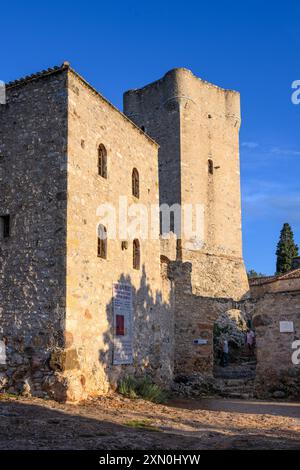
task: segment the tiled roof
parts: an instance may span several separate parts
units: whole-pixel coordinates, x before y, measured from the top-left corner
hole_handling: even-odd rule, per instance
[[[300,278],[300,268],[297,269],[293,270],[292,270],[284,274],[275,276],[268,276],[264,277],[250,278],[249,281],[250,286],[257,286],[274,282],[282,280],[295,279]]]
[[[69,68],[70,66],[69,62],[65,62],[60,66],[55,66],[27,76],[21,78],[7,83],[6,86],[8,88],[14,87],[30,81],[56,73]]]

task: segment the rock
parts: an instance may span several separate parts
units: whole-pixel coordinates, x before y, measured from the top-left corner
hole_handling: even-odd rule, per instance
[[[8,381],[7,377],[5,373],[0,373],[0,390],[4,389],[6,386],[8,382]]]
[[[20,354],[16,353],[15,352],[12,356],[11,360],[12,364],[16,364],[19,365],[23,364],[24,360],[22,356]]]
[[[51,398],[58,401],[58,402],[62,402],[66,401],[67,393],[67,381],[62,375],[58,373],[54,373],[53,375],[47,377],[44,382],[43,385],[43,389],[46,394]]]
[[[30,397],[32,395],[31,392],[31,385],[29,381],[29,379],[25,379],[21,390],[21,395],[25,397]]]
[[[265,314],[258,314],[253,317],[253,326],[256,328],[262,326],[268,326],[272,324],[273,322],[272,318],[269,316]]]
[[[31,357],[30,365],[33,372],[34,371],[38,371],[42,366],[45,361],[43,357],[36,355],[35,355]]]
[[[43,392],[39,390],[35,391],[33,391],[32,394],[33,397],[39,398],[43,399],[47,397],[47,396],[46,392]]]
[[[29,368],[25,366],[21,366],[14,370],[13,376],[12,374],[12,379],[17,382],[24,378],[25,375],[27,375],[28,369]]]
[[[55,371],[63,371],[73,369],[79,369],[79,365],[77,352],[74,348],[70,350],[57,350],[52,352],[50,360],[50,367]]]

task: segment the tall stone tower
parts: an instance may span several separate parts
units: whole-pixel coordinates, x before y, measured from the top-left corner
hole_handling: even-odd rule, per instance
[[[242,298],[248,292],[248,283],[242,256],[239,154],[240,104],[239,93],[221,88],[198,78],[188,69],[178,68],[170,71],[161,79],[138,90],[130,90],[124,94],[124,113],[160,145],[159,156],[159,180],[160,204],[181,204],[181,222],[179,227],[177,259],[183,262],[190,262],[192,266],[191,278],[192,292],[198,295],[212,297],[230,297],[236,299]],[[189,236],[184,223],[184,212],[191,203],[193,208],[193,219],[195,219],[198,206],[198,217],[202,206],[203,221],[201,234]]]

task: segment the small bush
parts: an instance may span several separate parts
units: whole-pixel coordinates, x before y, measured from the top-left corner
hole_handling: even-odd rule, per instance
[[[118,389],[119,393],[127,397],[132,399],[137,398],[142,398],[145,400],[157,403],[164,403],[167,398],[166,392],[157,385],[153,383],[147,378],[140,379],[136,379],[132,377],[126,376],[121,382]]]
[[[139,396],[145,399],[146,400],[157,403],[163,403],[167,400],[167,395],[165,391],[163,390],[157,385],[151,382],[149,379],[146,378],[141,380],[138,384],[137,392]]]
[[[129,398],[133,399],[138,397],[136,390],[137,385],[135,379],[129,376],[126,376],[121,382],[118,388],[119,393]]]

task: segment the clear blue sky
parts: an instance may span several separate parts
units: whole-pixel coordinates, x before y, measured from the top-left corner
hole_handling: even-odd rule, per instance
[[[296,240],[300,245],[300,105],[296,106],[291,104],[291,83],[300,77],[299,59],[300,55],[300,3],[295,1],[276,2],[248,1],[157,1],[68,1],[14,1],[1,3],[1,50],[0,79],[8,81],[69,60],[72,66],[118,107],[122,107],[122,92],[130,88],[139,87],[162,76],[169,69],[180,66],[188,67],[197,75],[222,87],[235,89],[241,91],[242,116],[241,141],[241,159],[244,253],[247,267],[269,274],[275,270],[275,249],[282,224],[286,221],[292,224]]]

